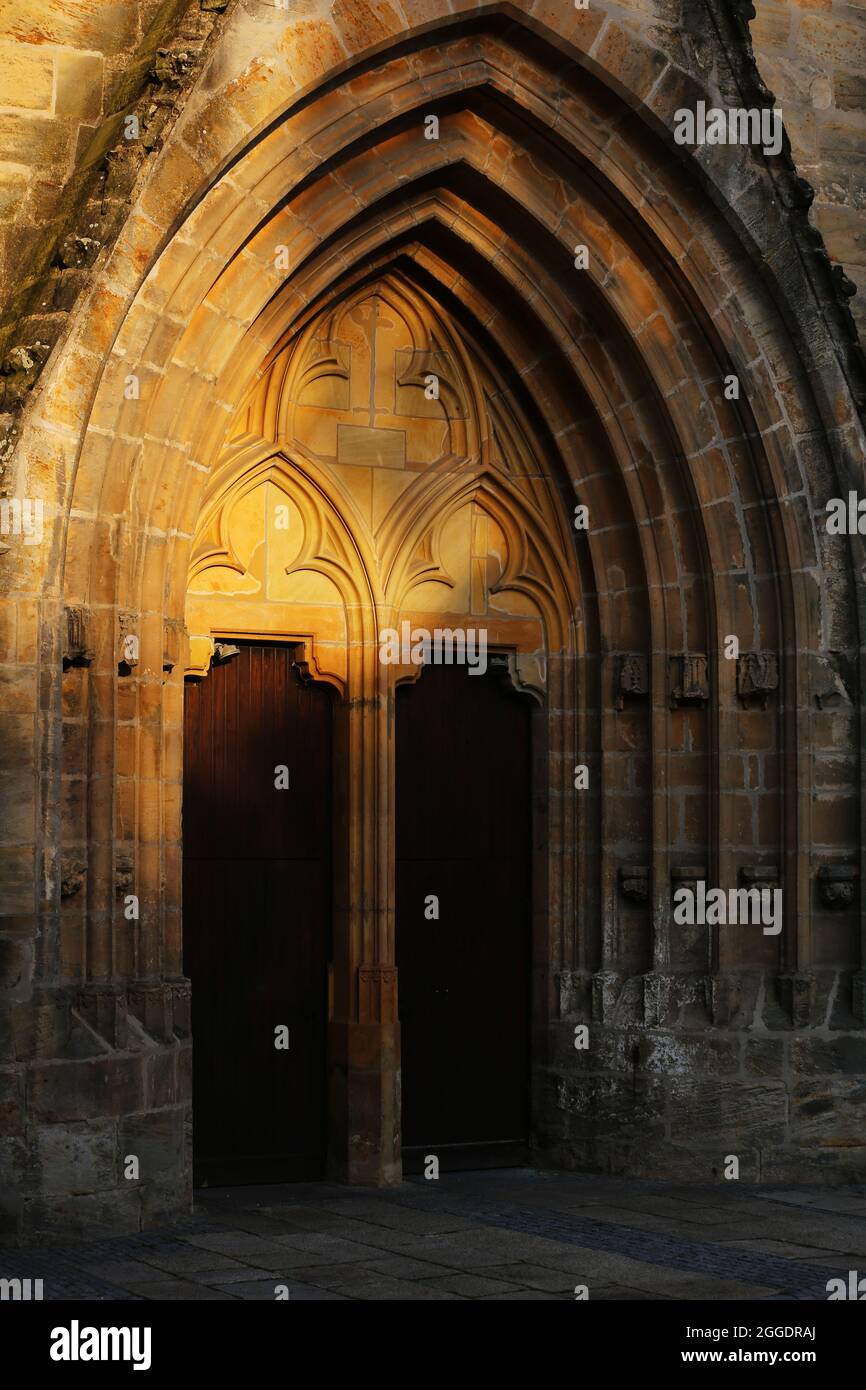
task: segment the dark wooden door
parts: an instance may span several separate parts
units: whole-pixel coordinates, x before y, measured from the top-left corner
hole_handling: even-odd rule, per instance
[[[200,1183],[291,1181],[322,1176],[325,1150],[325,1067],[326,979],[330,945],[330,851],[331,713],[328,687],[302,683],[292,663],[294,649],[286,645],[240,644],[240,654],[186,687],[183,824],[184,860],[184,967],[192,982],[195,1179]],[[289,790],[276,789],[275,768],[287,767]],[[288,1050],[277,1050],[275,1029],[288,1027]]]
[[[417,1171],[425,1154],[435,1153],[444,1169],[522,1162],[526,1156],[529,1104],[530,888],[530,716],[527,701],[494,675],[470,676],[464,668],[430,666],[416,684],[397,690],[397,952],[399,1009],[401,1024],[404,1167]],[[439,920],[427,919],[431,896],[438,898]]]

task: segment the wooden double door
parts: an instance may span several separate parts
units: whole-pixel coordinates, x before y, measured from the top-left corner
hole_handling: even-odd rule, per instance
[[[200,1184],[299,1181],[324,1176],[326,1147],[327,969],[331,957],[332,803],[332,754],[333,692],[326,686],[301,682],[289,645],[238,642],[240,653],[186,689],[184,777],[184,965],[193,987],[194,1180]],[[396,740],[397,967],[401,1030],[404,1167],[411,1172],[432,1152],[446,1169],[520,1162],[525,1157],[528,1125],[530,932],[530,732],[526,702],[493,676],[470,676],[463,667],[430,667],[416,684],[398,690]]]

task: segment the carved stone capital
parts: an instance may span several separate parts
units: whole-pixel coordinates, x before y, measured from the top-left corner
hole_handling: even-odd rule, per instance
[[[779,867],[775,865],[758,865],[756,866],[741,866],[739,870],[739,879],[741,886],[747,889],[772,890],[779,887],[781,879]]]
[[[672,708],[688,703],[695,704],[706,704],[709,698],[708,659],[706,653],[691,653],[685,652],[671,657],[669,669],[670,703]]]
[[[851,906],[854,901],[859,870],[856,866],[846,865],[826,865],[819,868],[817,876],[818,888],[822,903],[828,908],[843,909]]]
[[[737,660],[737,696],[746,703],[759,702],[762,708],[766,707],[769,694],[779,688],[779,675],[778,660],[775,653],[751,651],[740,654]]]
[[[697,892],[697,882],[702,881],[706,882],[707,876],[707,870],[705,866],[695,865],[673,865],[671,869],[671,887],[672,895],[679,888],[685,887],[693,892]]]
[[[629,653],[618,657],[616,684],[616,708],[623,709],[627,697],[643,697],[649,694],[649,659],[647,655],[639,653]]]
[[[650,896],[650,866],[619,866],[619,877],[620,889],[623,896],[630,901],[642,905],[648,903]]]

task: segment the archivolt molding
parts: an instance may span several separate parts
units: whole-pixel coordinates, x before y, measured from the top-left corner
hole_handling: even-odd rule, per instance
[[[682,827],[669,792],[683,715],[666,707],[667,653],[705,651],[716,669],[713,706],[734,707],[733,679],[719,661],[719,638],[758,615],[748,644],[784,652],[780,737],[788,762],[775,806],[791,906],[784,947],[795,964],[808,961],[810,903],[798,853],[811,839],[810,695],[803,654],[826,638],[834,605],[815,539],[822,489],[846,478],[863,440],[830,336],[794,254],[789,296],[758,265],[787,266],[793,241],[775,208],[773,180],[747,152],[724,153],[743,177],[742,218],[724,195],[734,166],[706,160],[725,218],[665,134],[675,104],[707,93],[659,69],[649,89],[624,105],[599,65],[597,84],[579,70],[593,63],[564,37],[581,29],[546,11],[545,40],[520,51],[526,30],[515,8],[512,36],[489,14],[471,34],[456,28],[415,44],[411,58],[385,52],[291,106],[262,89],[262,125],[209,187],[194,177],[196,205],[155,266],[164,231],[144,217],[132,225],[110,281],[126,312],[97,392],[78,472],[67,556],[74,598],[146,611],[161,642],[162,619],[179,616],[204,479],[265,364],[273,367],[273,399],[245,426],[274,439],[325,498],[324,465],[294,447],[283,369],[293,362],[306,384],[347,379],[331,324],[323,353],[293,360],[294,344],[309,342],[352,292],[367,293],[371,271],[400,285],[401,303],[426,297],[465,343],[512,362],[503,393],[540,449],[537,476],[515,476],[502,413],[488,410],[486,372],[467,391],[466,452],[458,469],[436,464],[391,502],[380,526],[368,527],[346,491],[333,482],[334,506],[348,519],[354,550],[332,552],[309,518],[317,566],[331,564],[348,593],[355,554],[364,577],[358,606],[363,699],[387,699],[387,678],[375,664],[376,621],[391,617],[423,564],[449,577],[436,551],[451,509],[474,499],[508,536],[505,570],[494,583],[541,607],[559,644],[580,643],[595,704],[576,710],[572,673],[556,668],[553,707],[564,712],[561,747],[646,746],[652,797],[603,790],[594,802],[606,840],[621,847],[617,807],[627,805],[634,842],[651,843],[656,964],[681,965],[662,928],[669,912],[667,861]],[[688,832],[715,864],[728,829],[713,807],[721,792],[736,788],[722,718],[708,723],[698,757],[703,802]],[[650,657],[652,704],[613,714],[604,662],[624,646]],[[605,864],[604,940],[590,945],[562,921],[562,952],[615,959],[615,910]],[[358,758],[382,755],[378,706],[356,743]],[[572,500],[587,501],[595,521],[587,538],[569,530]],[[722,401],[719,382],[731,366],[742,379],[738,406]],[[590,247],[590,268],[583,278],[566,274],[575,244]],[[432,109],[441,116],[440,141],[422,142],[422,117]],[[850,554],[831,578],[838,594],[853,592]],[[592,831],[583,806],[563,811],[562,826]],[[122,382],[131,370],[142,375],[140,400],[123,399]],[[275,268],[276,245],[292,248],[288,274]],[[130,518],[128,547],[114,546],[119,517]],[[219,525],[207,543],[227,551]]]
[[[254,242],[249,242],[244,254],[251,268],[254,264],[256,273],[261,277],[266,263],[264,241],[257,255]],[[280,214],[274,222],[264,239],[269,243],[267,249],[272,250],[274,237],[280,230],[279,226],[280,220],[284,220],[284,215]],[[299,240],[303,243],[304,232],[295,225],[292,229],[295,235],[292,239],[293,245]],[[259,334],[265,325],[259,323],[255,337],[257,341],[261,341]],[[790,524],[787,519],[792,514],[787,511],[785,520],[790,532]],[[798,567],[794,563],[790,568],[796,573]],[[614,287],[616,283],[615,277],[610,282]],[[681,262],[681,268],[686,265],[687,261]],[[533,103],[533,109],[537,109],[537,103]],[[579,127],[580,123],[576,121],[575,126]],[[576,139],[580,131],[576,130]],[[756,397],[760,400],[760,392]],[[269,271],[273,269],[271,265]],[[235,289],[239,288],[235,284]]]

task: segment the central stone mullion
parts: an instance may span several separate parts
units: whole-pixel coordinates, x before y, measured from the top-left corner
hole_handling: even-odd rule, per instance
[[[394,949],[394,724],[388,713],[392,699],[388,670],[379,662],[377,644],[366,641],[350,649],[346,697],[339,716],[337,774],[337,878],[335,898],[334,1007],[330,1024],[329,1057],[331,1132],[329,1166],[332,1176],[342,1181],[380,1186],[400,1182],[400,1041]]]

